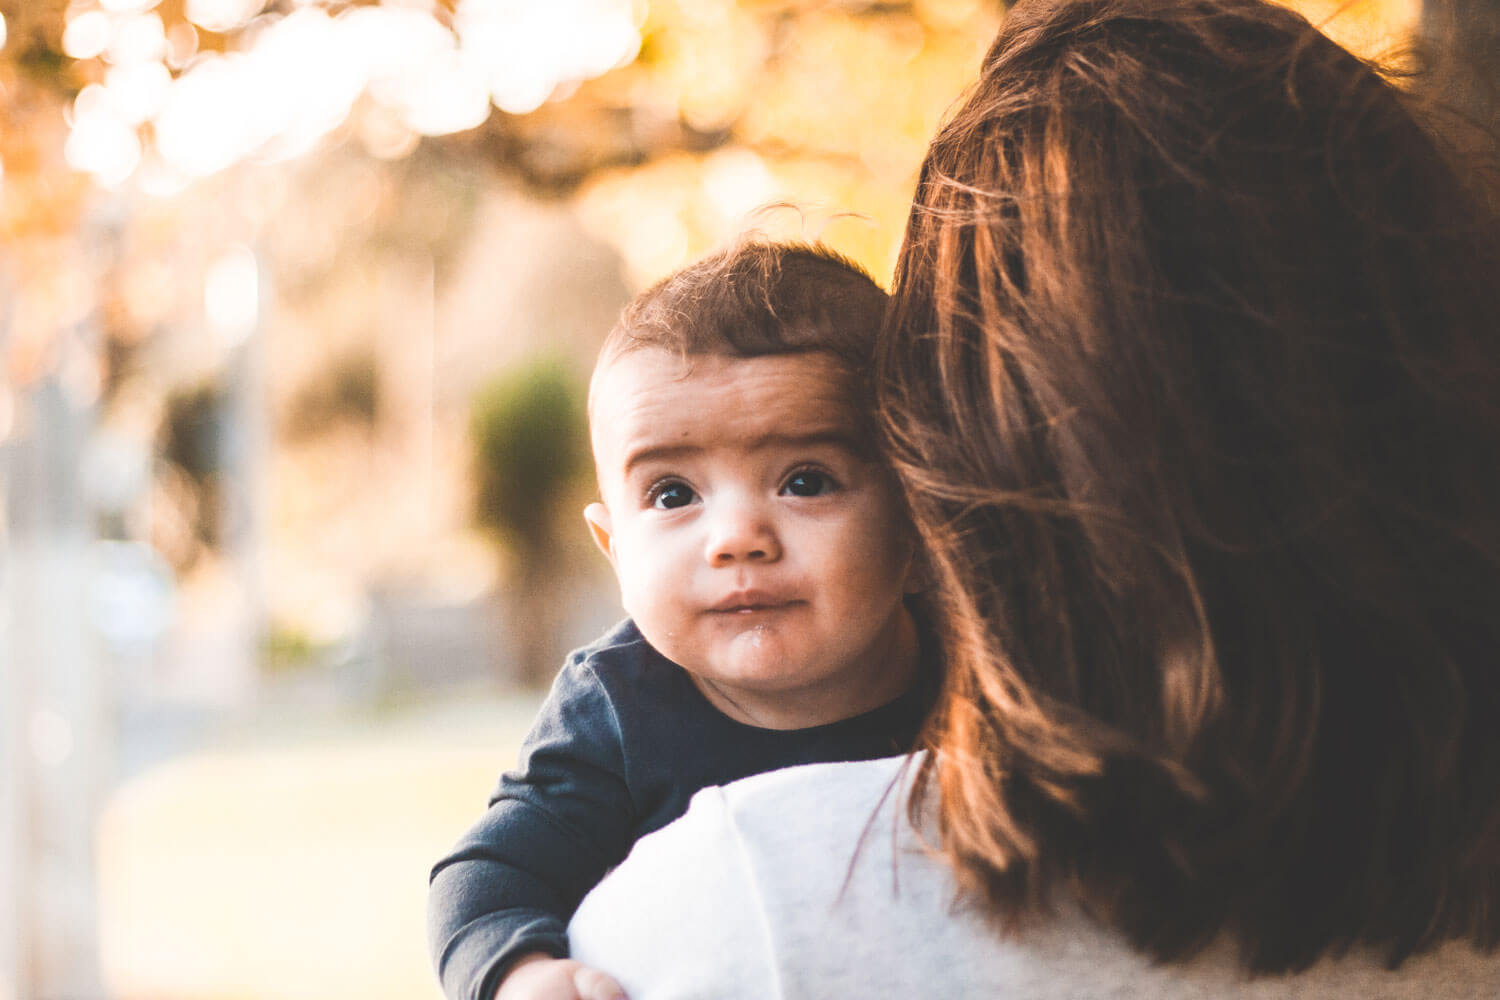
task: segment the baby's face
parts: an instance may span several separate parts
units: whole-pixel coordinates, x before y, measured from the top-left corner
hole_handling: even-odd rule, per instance
[[[684,360],[662,349],[638,349],[608,361],[594,379],[591,434],[603,500],[584,512],[598,543],[614,566],[625,607],[651,645],[688,671],[711,702],[739,721],[772,728],[797,728],[834,721],[884,704],[910,684],[917,658],[915,630],[903,600],[911,575],[913,546],[887,471],[861,445],[851,383],[832,356],[817,354]]]

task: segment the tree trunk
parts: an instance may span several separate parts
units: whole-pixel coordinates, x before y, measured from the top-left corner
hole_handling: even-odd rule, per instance
[[[561,666],[566,652],[562,630],[566,610],[564,603],[568,598],[567,571],[558,565],[561,555],[554,553],[545,558],[531,558],[510,593],[510,620],[515,661],[512,665],[513,675],[528,687],[543,688],[549,686]]]

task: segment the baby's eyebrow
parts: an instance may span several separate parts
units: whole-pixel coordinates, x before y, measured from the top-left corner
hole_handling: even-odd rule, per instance
[[[751,450],[768,447],[835,447],[857,454],[863,453],[855,436],[847,429],[840,427],[818,428],[794,434],[779,433],[767,434],[750,440],[749,445]]]
[[[855,435],[842,428],[815,429],[792,434],[778,432],[757,436],[743,441],[742,446],[751,451],[772,447],[798,448],[803,447],[835,447],[861,457],[866,456],[868,449],[861,447]],[[697,442],[688,443],[651,445],[628,452],[624,466],[624,474],[628,477],[637,466],[681,459],[705,450],[705,446]]]
[[[702,450],[700,446],[693,444],[661,445],[642,448],[628,454],[624,466],[624,474],[628,477],[637,466],[654,463],[669,462]]]

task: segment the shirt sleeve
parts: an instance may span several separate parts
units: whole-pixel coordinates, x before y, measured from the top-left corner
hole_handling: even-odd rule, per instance
[[[519,768],[502,776],[484,815],[432,869],[428,901],[428,945],[448,1000],[489,1000],[512,961],[526,953],[540,951],[564,958],[568,953],[565,925],[582,898],[630,848],[635,812],[626,779],[619,720],[591,664],[582,659],[570,661],[559,676],[522,748]]]
[[[584,899],[567,929],[575,958],[614,977],[632,1000],[778,1000],[783,997],[764,905],[723,789],[715,787],[698,792],[683,818],[639,840],[624,862]]]

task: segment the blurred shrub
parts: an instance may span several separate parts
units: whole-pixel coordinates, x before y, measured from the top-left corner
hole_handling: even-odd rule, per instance
[[[584,390],[579,380],[562,361],[545,358],[501,377],[478,394],[472,410],[472,434],[476,463],[476,513],[479,523],[512,551],[525,565],[552,546],[561,519],[575,520],[577,513],[566,503],[587,468],[588,458]]]
[[[315,640],[309,633],[295,626],[273,622],[264,634],[261,644],[261,663],[271,673],[285,673],[311,666],[325,651],[326,647]]]
[[[513,645],[514,662],[497,664],[505,680],[541,685],[554,673],[562,648],[560,631],[572,565],[561,530],[577,520],[580,490],[589,464],[583,384],[563,361],[546,358],[501,377],[477,396],[472,413],[472,436],[476,462],[476,513],[479,523],[506,548],[514,563],[505,596],[510,608],[508,638]]]

